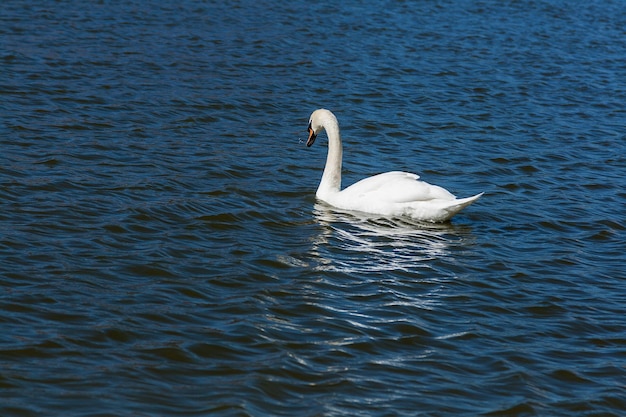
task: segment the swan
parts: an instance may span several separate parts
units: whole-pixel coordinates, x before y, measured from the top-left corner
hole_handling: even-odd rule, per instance
[[[439,222],[446,221],[479,198],[483,193],[471,197],[458,199],[444,188],[418,180],[419,176],[412,173],[396,171],[388,172],[365,178],[346,188],[341,191],[342,145],[338,120],[330,110],[318,109],[312,113],[309,120],[307,146],[312,146],[318,134],[325,130],[328,138],[328,152],[325,166],[319,186],[316,192],[316,197],[330,205],[341,209],[350,210],[385,216],[408,216],[418,221]]]

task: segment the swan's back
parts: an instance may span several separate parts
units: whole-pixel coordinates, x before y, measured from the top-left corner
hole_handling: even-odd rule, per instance
[[[406,203],[415,201],[444,200],[454,200],[455,196],[443,188],[418,180],[419,176],[412,173],[397,171],[392,171],[366,178],[339,192],[349,194],[354,198],[367,198],[378,199],[389,202],[398,203]]]

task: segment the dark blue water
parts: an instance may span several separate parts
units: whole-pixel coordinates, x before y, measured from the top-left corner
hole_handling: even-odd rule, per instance
[[[626,9],[622,1],[385,1],[98,2],[8,0],[0,4],[0,414],[4,416],[395,416],[624,416],[626,406]],[[304,145],[309,114],[320,106],[337,114],[344,138],[344,185],[385,170],[410,170],[462,197],[485,191],[484,197],[446,224],[434,225],[340,211],[314,201],[327,150],[323,136],[308,150]]]

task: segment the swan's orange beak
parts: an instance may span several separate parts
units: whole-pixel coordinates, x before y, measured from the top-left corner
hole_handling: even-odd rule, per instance
[[[316,137],[316,135],[311,125],[311,123],[309,123],[308,130],[308,138],[306,144],[307,148],[308,147],[312,146],[315,141]]]

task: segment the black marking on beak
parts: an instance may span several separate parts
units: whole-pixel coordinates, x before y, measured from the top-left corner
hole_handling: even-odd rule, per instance
[[[317,135],[315,134],[310,122],[308,126],[308,131],[309,135],[307,140],[306,145],[308,147],[312,146],[316,139]]]

